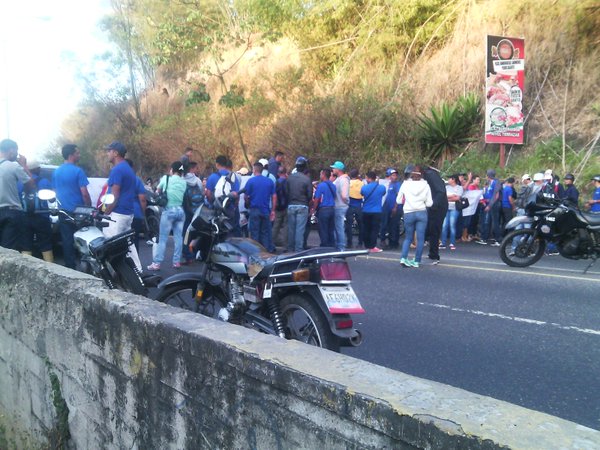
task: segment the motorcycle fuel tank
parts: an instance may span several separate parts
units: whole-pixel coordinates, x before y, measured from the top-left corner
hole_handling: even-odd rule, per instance
[[[266,259],[271,256],[263,246],[257,242],[250,239],[242,238],[232,238],[215,245],[212,252],[212,261],[216,264],[227,267],[235,273],[244,275],[247,271],[247,264],[253,259]]]
[[[104,239],[104,235],[98,228],[94,227],[84,227],[74,233],[74,241],[76,250],[82,255],[90,255],[89,244],[96,239],[100,238]]]

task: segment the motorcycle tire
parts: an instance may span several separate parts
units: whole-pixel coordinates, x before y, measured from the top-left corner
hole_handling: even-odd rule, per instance
[[[169,305],[175,307],[198,313],[216,319],[221,308],[225,307],[227,303],[225,299],[218,295],[206,290],[200,302],[195,299],[196,284],[187,282],[177,284],[164,290],[155,300]]]
[[[533,243],[535,230],[528,228],[523,229],[515,230],[506,235],[503,240],[499,249],[501,258],[504,263],[512,267],[527,267],[534,264],[542,258],[546,247],[546,243],[544,239],[537,237]]]
[[[148,240],[155,238],[158,243],[159,232],[160,230],[160,218],[153,213],[147,214],[148,236],[147,235]]]
[[[307,344],[328,349],[335,352],[340,352],[340,343],[338,337],[333,334],[326,318],[318,306],[304,296],[297,294],[291,294],[281,300],[280,306],[282,313],[286,320],[286,337],[303,342]]]
[[[126,257],[113,262],[113,267],[120,279],[119,285],[124,291],[143,296],[147,296],[147,289],[143,284],[140,278],[134,268],[134,262],[130,258]]]

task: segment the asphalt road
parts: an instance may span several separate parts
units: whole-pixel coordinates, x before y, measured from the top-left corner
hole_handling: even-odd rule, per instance
[[[554,415],[596,429],[600,429],[600,262],[584,276],[585,261],[571,261],[557,256],[545,257],[532,268],[512,269],[501,262],[497,248],[459,243],[456,251],[442,250],[442,263],[432,267],[426,258],[419,269],[402,268],[399,264],[399,252],[385,252],[351,261],[353,286],[367,313],[354,319],[366,337],[361,347],[342,350],[345,354],[420,377],[436,381]],[[149,246],[141,250],[142,262],[149,263]],[[162,275],[175,273],[166,263]]]

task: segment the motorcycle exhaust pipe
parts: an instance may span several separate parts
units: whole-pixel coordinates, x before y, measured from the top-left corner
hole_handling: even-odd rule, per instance
[[[354,331],[356,332],[356,336],[349,338],[349,342],[353,347],[357,347],[361,345],[363,341],[363,335],[359,330],[355,329]]]

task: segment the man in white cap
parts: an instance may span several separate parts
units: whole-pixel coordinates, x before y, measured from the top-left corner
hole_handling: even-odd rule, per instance
[[[522,186],[517,194],[517,198],[515,202],[516,210],[516,215],[519,216],[525,215],[525,208],[533,187],[531,177],[527,172],[521,177]]]
[[[349,204],[349,193],[350,181],[349,177],[345,172],[345,167],[344,163],[340,161],[337,161],[330,166],[334,173],[337,177],[334,183],[336,187],[336,194],[334,212],[335,210],[335,227],[336,249],[343,252],[346,248],[347,242],[345,231],[345,219]]]

